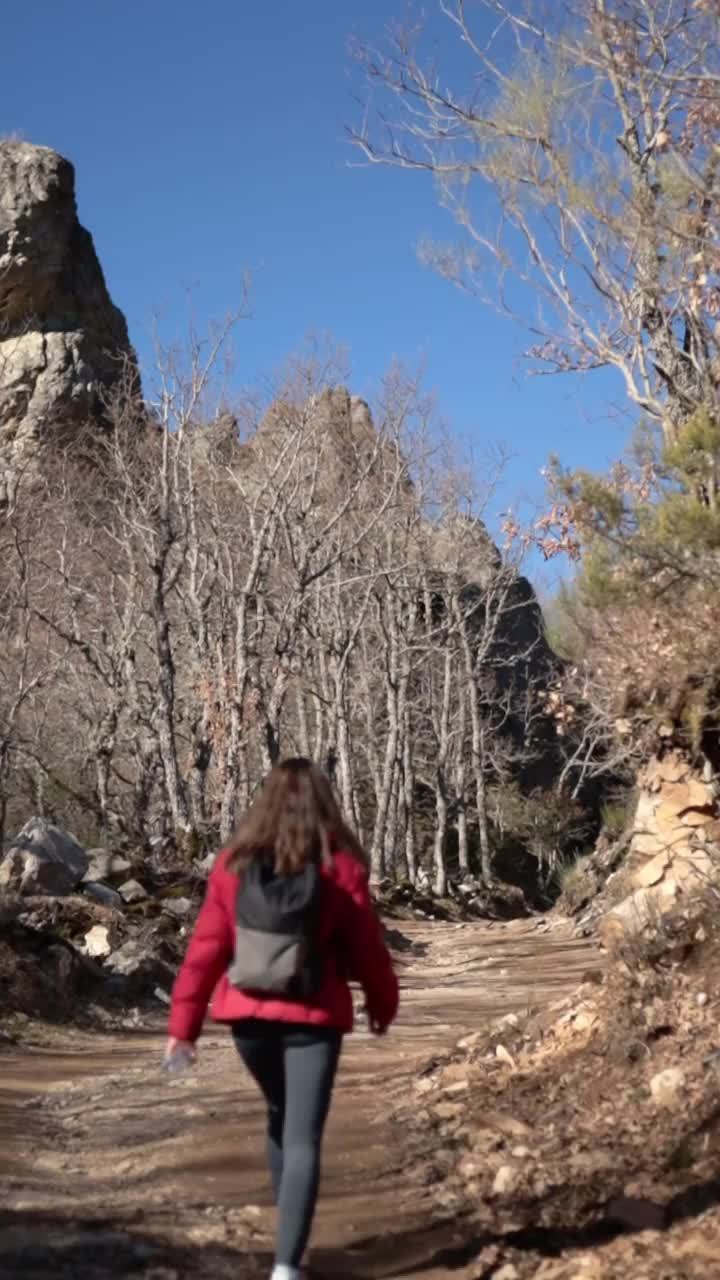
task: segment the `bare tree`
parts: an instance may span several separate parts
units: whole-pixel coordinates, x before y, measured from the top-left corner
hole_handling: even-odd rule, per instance
[[[432,174],[440,202],[460,224],[461,240],[452,246],[424,245],[424,256],[450,278],[516,316],[535,337],[528,355],[541,373],[614,368],[632,405],[661,425],[666,441],[701,407],[717,412],[720,324],[718,205],[720,190],[720,10],[707,0],[571,0],[559,6],[536,0],[439,1],[437,9],[469,59],[465,83],[455,83],[424,51],[433,36],[433,26],[393,27],[383,49],[356,48],[371,88],[370,105],[351,137],[369,161]]]

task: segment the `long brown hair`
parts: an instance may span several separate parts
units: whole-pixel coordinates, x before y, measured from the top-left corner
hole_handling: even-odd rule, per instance
[[[276,873],[284,876],[301,870],[310,862],[329,863],[334,849],[342,849],[351,853],[367,866],[368,859],[357,838],[345,821],[328,779],[321,769],[305,757],[288,758],[275,766],[266,777],[229,845],[228,869],[237,872],[255,859],[273,860]]]

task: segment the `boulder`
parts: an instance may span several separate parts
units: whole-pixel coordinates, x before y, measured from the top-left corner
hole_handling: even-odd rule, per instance
[[[96,901],[104,905],[119,910],[123,909],[124,901],[120,894],[108,886],[98,882],[85,880],[82,886],[84,894]]]
[[[126,879],[131,867],[130,861],[123,856],[103,848],[96,848],[88,851],[89,866],[85,876],[85,881],[103,882]]]
[[[128,993],[137,994],[153,989],[158,985],[168,988],[174,983],[174,974],[170,966],[153,950],[151,945],[138,939],[130,939],[108,957],[103,967],[113,975],[123,980],[123,984]]]
[[[88,863],[87,854],[73,836],[42,818],[33,817],[18,834],[0,865],[0,893],[14,892],[22,894],[45,894],[61,896],[71,893],[87,871]]]

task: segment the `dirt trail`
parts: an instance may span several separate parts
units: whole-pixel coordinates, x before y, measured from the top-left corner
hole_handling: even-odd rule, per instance
[[[116,1035],[65,1032],[34,1036],[33,1044],[1,1051],[0,1103],[4,1204],[0,1212],[0,1276],[33,1279],[53,1275],[83,1280],[135,1275],[147,1280],[243,1280],[268,1275],[273,1222],[263,1158],[262,1110],[222,1029],[211,1027],[203,1039],[197,1072],[169,1083],[157,1071],[164,1031],[158,1022],[150,1028]],[[401,957],[402,1015],[393,1034],[380,1041],[359,1033],[347,1043],[327,1140],[323,1188],[311,1259],[325,1277],[432,1280],[463,1274],[440,1261],[454,1243],[452,1229],[433,1226],[416,1185],[404,1178],[402,1145],[386,1117],[391,1101],[408,1088],[418,1062],[497,1015],[544,1004],[576,985],[592,960],[591,948],[558,923],[542,933],[534,922],[489,926],[401,924],[412,946]]]

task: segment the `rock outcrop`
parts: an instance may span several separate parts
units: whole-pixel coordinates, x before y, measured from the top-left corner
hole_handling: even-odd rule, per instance
[[[607,914],[600,927],[605,940],[641,932],[689,895],[697,895],[720,878],[720,811],[716,785],[710,769],[704,778],[691,765],[686,754],[670,748],[663,756],[656,756],[641,770],[638,779],[638,797],[627,857],[619,875],[630,892]]]
[[[122,378],[138,376],[124,315],[112,304],[90,234],[78,223],[73,165],[51,149],[22,142],[5,141],[0,142],[0,501],[18,470],[39,460],[43,447],[65,428],[102,418],[108,393]]]

